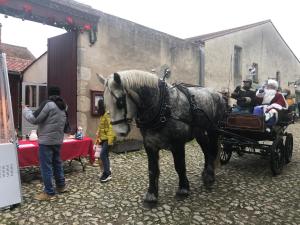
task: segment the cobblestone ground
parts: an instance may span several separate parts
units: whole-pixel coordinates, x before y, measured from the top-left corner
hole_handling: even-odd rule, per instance
[[[66,167],[66,175],[69,191],[48,202],[39,202],[33,199],[34,195],[41,190],[42,186],[38,179],[22,183],[23,203],[17,208],[13,210],[5,210],[0,212],[0,224],[105,224],[109,225],[128,224],[233,224],[300,224],[300,123],[288,127],[294,136],[294,154],[292,162],[285,167],[281,175],[273,177],[269,165],[269,161],[260,156],[246,155],[239,157],[235,155],[226,166],[222,166],[218,171],[216,184],[212,191],[205,191],[200,176],[203,164],[203,156],[194,142],[187,144],[187,172],[191,187],[191,195],[183,200],[179,200],[174,197],[178,181],[173,165],[173,161],[170,153],[166,151],[161,152],[160,166],[161,170],[160,183],[160,194],[158,206],[154,208],[143,207],[142,199],[148,185],[147,164],[147,159],[144,151],[134,152],[123,154],[111,154],[112,170],[113,178],[110,182],[103,184],[98,181],[98,168],[88,166],[85,172],[81,171],[78,163],[74,162],[72,168]],[[30,177],[29,171],[21,171],[23,179]]]

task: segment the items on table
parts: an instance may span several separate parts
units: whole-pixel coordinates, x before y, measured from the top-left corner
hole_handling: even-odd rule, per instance
[[[84,136],[83,133],[83,128],[79,126],[76,133],[75,134],[75,139],[80,140],[82,140]]]

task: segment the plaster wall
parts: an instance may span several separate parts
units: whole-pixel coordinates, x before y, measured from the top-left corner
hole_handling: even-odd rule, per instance
[[[234,53],[234,46],[238,46],[242,48],[241,61],[242,81],[249,73],[248,68],[254,63],[258,63],[258,76],[259,82],[257,86],[261,85],[266,80],[269,78],[276,78],[276,72],[279,71],[281,80],[280,84],[282,88],[288,88],[288,81],[294,81],[300,78],[300,63],[290,50],[274,27],[271,22],[252,28],[244,30],[205,41],[205,86],[213,87],[218,90],[228,90],[228,88],[232,91],[234,87],[233,69]]]
[[[90,90],[96,90],[100,91],[105,88],[97,81],[96,73],[106,76],[114,72],[123,70],[136,69],[147,71],[154,69],[158,72],[160,67],[166,63],[171,69],[172,73],[169,83],[182,82],[195,84],[199,84],[200,70],[200,51],[198,46],[181,39],[166,34],[111,15],[103,14],[98,25],[98,40],[94,45],[90,46],[87,36],[85,34],[79,35],[78,44],[78,124],[86,128],[86,133],[90,136],[94,138],[99,118],[91,116],[90,109]],[[137,129],[133,129],[128,138],[140,138],[139,133]]]
[[[33,65],[32,65],[24,72],[23,77],[23,82],[29,82],[34,83],[43,84],[47,83],[47,54],[43,54],[39,59],[35,61]]]

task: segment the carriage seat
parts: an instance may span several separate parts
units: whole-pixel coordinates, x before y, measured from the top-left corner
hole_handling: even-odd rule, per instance
[[[294,119],[293,118],[293,112],[291,108],[287,108],[289,109],[283,109],[278,111],[278,119],[277,124],[275,117],[274,117],[270,119],[266,122],[265,123],[267,127],[273,127],[274,125],[285,126],[289,125],[289,124],[293,123]],[[257,116],[261,116],[264,117],[263,109],[259,107],[255,107],[253,113],[253,114]]]

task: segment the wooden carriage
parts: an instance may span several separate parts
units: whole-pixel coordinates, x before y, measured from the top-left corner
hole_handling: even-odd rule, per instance
[[[293,149],[293,134],[286,132],[286,128],[292,123],[294,122],[293,116],[291,112],[286,111],[279,114],[279,120],[276,125],[270,127],[265,123],[265,119],[263,116],[259,116],[248,114],[238,114],[228,113],[224,120],[220,124],[220,156],[221,164],[225,164],[229,162],[233,151],[241,155],[245,153],[263,155],[269,156],[270,158],[271,169],[274,175],[280,174],[285,163],[289,163],[291,161]]]

